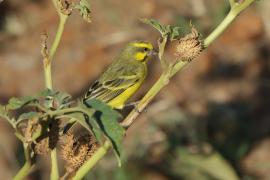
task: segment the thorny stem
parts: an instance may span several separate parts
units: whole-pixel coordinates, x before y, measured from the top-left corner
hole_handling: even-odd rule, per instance
[[[132,123],[136,120],[139,115],[144,109],[153,99],[160,91],[162,88],[168,84],[170,78],[172,77],[184,67],[188,64],[188,61],[180,61],[172,66],[168,66],[168,68],[164,70],[160,77],[139,103],[136,110],[131,111],[129,115],[125,119],[122,123],[122,126],[126,128],[126,129],[130,127]],[[205,47],[207,47],[222,34],[227,27],[231,24],[238,14],[248,7],[252,3],[256,0],[246,0],[241,3],[237,3],[231,0],[230,2],[233,2],[231,9],[229,13],[216,29],[204,40]],[[78,180],[83,178],[101,158],[105,155],[109,148],[106,140],[106,143],[98,149],[95,153],[77,172],[73,180]],[[160,43],[160,49],[163,51],[167,42]],[[162,59],[163,54],[159,54],[159,58]]]

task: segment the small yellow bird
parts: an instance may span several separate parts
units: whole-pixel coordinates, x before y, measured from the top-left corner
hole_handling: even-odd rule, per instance
[[[106,103],[113,108],[120,109],[124,108],[126,102],[138,89],[144,81],[147,75],[147,66],[146,62],[151,56],[155,54],[155,51],[152,44],[148,42],[140,41],[136,41],[134,42],[130,42],[122,51],[116,60],[110,65],[107,68],[103,73],[92,85],[84,97],[84,101],[91,99],[97,99],[102,101]]]

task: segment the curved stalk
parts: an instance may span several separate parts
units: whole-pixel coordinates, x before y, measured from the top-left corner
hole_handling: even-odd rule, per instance
[[[16,175],[13,179],[14,180],[21,180],[25,179],[26,176],[30,173],[31,169],[31,167],[32,167],[30,162],[26,161],[24,165],[23,166]]]
[[[23,148],[24,148],[25,163],[21,169],[19,171],[13,178],[13,180],[22,180],[26,178],[31,171],[31,170],[33,166],[31,160],[30,153],[29,149],[25,143]]]
[[[53,0],[53,3],[58,13],[59,17],[59,23],[57,31],[52,45],[50,49],[49,54],[44,60],[43,62],[44,64],[45,82],[46,88],[51,89],[52,89],[53,85],[52,82],[52,75],[51,71],[52,61],[56,51],[59,45],[64,29],[65,24],[68,17],[68,15],[66,15],[62,14],[58,6],[58,2],[57,0]],[[55,147],[51,152],[51,170],[50,179],[53,180],[58,180],[59,178],[58,162],[57,157],[57,152]]]

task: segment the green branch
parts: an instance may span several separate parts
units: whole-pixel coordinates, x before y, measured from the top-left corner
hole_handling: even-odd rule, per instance
[[[21,169],[19,171],[13,178],[13,180],[22,180],[26,178],[31,171],[31,170],[33,166],[32,167],[32,163],[29,147],[27,146],[28,145],[24,143],[24,149],[25,163]]]
[[[59,178],[59,172],[58,168],[57,153],[56,148],[54,148],[51,152],[51,170],[50,179],[53,180],[58,180]]]
[[[61,13],[58,2],[57,0],[53,0],[53,3],[58,13],[59,17],[59,23],[57,31],[52,45],[49,51],[49,55],[44,60],[44,66],[45,78],[45,82],[46,88],[51,89],[52,89],[53,85],[52,84],[52,78],[51,67],[53,58],[58,47],[63,33],[65,24],[68,17],[68,15],[65,15]],[[55,180],[59,179],[59,174],[57,156],[57,152],[55,147],[51,152],[51,172],[50,176],[51,180]]]
[[[257,0],[246,0],[241,3],[238,3],[233,0],[230,0],[231,9],[230,10],[228,14],[224,19],[212,33],[205,39],[204,43],[205,47],[208,47],[214,40],[220,36],[239,14],[249,6]]]
[[[231,7],[235,4],[235,0],[229,0],[229,3]]]
[[[70,107],[72,108],[68,108],[56,111],[51,111],[50,110],[49,115],[53,116],[56,115],[61,115],[69,113],[80,112],[86,114],[86,115],[89,114],[89,111],[79,107]],[[94,113],[94,110],[93,111]]]
[[[188,61],[180,61],[172,66],[170,66],[164,70],[160,77],[157,81],[138,104],[136,110],[133,110],[125,119],[122,124],[125,128],[129,128],[134,121],[136,120],[139,115],[144,109],[153,99],[160,91],[164,87],[168,84],[171,77],[172,77],[189,63]],[[206,48],[217,39],[232,22],[240,12],[247,8],[247,7],[256,0],[246,0],[241,3],[235,3],[234,1],[230,1],[232,5],[232,7],[229,13],[216,29],[205,39],[204,44]],[[107,152],[110,146],[106,143],[99,148],[96,152],[77,172],[73,180],[78,180],[83,178],[93,167]],[[163,41],[160,45],[160,49],[163,51],[164,47],[165,49],[166,42]],[[158,55],[161,60],[162,59],[163,53]]]
[[[31,167],[32,167],[30,162],[26,161],[24,165],[23,166],[16,175],[13,179],[14,180],[21,180],[25,179],[26,176],[30,173],[31,169]]]
[[[52,61],[60,42],[64,29],[65,24],[68,17],[68,15],[63,14],[60,9],[58,0],[52,0],[55,7],[59,16],[59,23],[55,37],[51,47],[49,51],[49,55],[46,51],[47,51],[46,39],[43,49],[42,54],[44,56],[43,63],[44,73],[45,85],[47,89],[52,89],[53,87],[52,79],[52,75],[51,71]],[[24,165],[15,176],[13,179],[18,180],[25,179],[26,176],[30,173],[32,165],[32,163],[30,155],[30,151],[28,146],[24,144],[25,163]],[[50,176],[52,180],[56,180],[59,179],[58,167],[57,158],[57,153],[55,148],[51,152],[51,164],[52,162],[51,169],[51,176]]]
[[[63,33],[65,24],[68,16],[66,15],[62,15],[62,13],[59,17],[59,23],[58,28],[56,33],[55,38],[49,51],[49,55],[44,58],[43,62],[44,68],[44,72],[45,82],[46,88],[51,89],[52,89],[52,76],[51,67],[53,58],[58,47]]]
[[[52,62],[52,60],[59,45],[64,29],[65,24],[68,17],[67,15],[62,15],[62,13],[59,17],[59,23],[55,38],[53,43],[49,52],[49,58]]]
[[[224,19],[218,26],[204,41],[205,48],[206,47],[207,47],[215,40],[220,36],[232,22],[235,18],[236,15],[231,10],[226,17]]]

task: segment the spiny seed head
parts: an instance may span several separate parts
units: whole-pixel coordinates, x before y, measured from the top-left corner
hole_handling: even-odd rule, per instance
[[[84,162],[90,158],[97,149],[99,146],[97,142],[95,141],[94,137],[89,134],[80,135],[80,136],[76,138],[73,133],[67,133],[63,138],[62,142],[63,142],[62,146],[61,147],[61,156],[64,161],[65,159],[66,164],[65,165],[66,171],[70,173],[75,171],[80,167],[81,167]]]
[[[66,15],[70,15],[72,12],[75,5],[75,4],[74,0],[58,0],[59,4],[59,8],[61,12],[62,13]]]
[[[33,119],[29,119],[27,122],[26,127],[23,131],[24,131],[24,136],[26,143],[32,143],[33,139],[34,138],[32,138],[35,133],[41,130],[42,127],[41,126],[38,122],[39,121],[38,118],[31,118]]]
[[[190,61],[197,57],[202,51],[203,49],[203,44],[201,38],[200,40],[200,35],[197,30],[193,27],[192,26],[191,32],[182,38],[178,40],[178,44],[176,46],[176,51],[175,55],[177,56],[177,59],[184,61]]]

